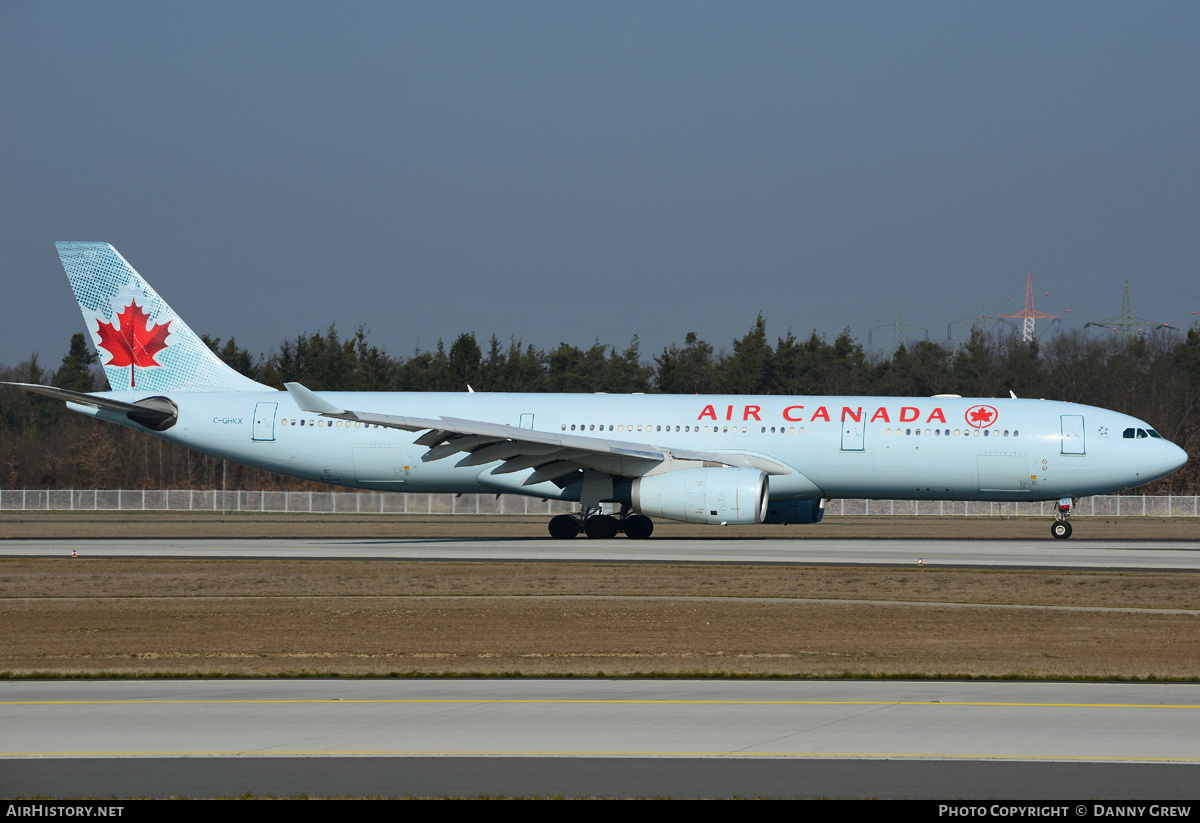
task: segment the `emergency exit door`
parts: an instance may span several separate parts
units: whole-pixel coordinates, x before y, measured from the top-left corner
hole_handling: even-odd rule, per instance
[[[864,444],[865,422],[855,421],[852,417],[848,417],[842,424],[842,432],[841,449],[844,451],[859,451],[864,450]]]
[[[261,402],[256,404],[254,416],[252,440],[257,441],[271,441],[275,440],[274,431],[275,418],[278,404],[273,402]]]

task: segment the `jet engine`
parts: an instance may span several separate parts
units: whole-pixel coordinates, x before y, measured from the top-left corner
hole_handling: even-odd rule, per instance
[[[632,484],[632,508],[644,515],[694,523],[751,525],[764,522],[768,500],[768,475],[756,469],[730,468],[686,469],[638,478]]]

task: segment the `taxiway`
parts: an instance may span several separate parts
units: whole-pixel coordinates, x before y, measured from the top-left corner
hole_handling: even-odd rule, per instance
[[[0,540],[0,556],[69,556],[73,550],[86,557],[137,557],[409,559],[637,562],[766,563],[849,565],[932,565],[943,566],[1200,571],[1200,541],[1006,540],[734,539],[590,540],[581,537],[575,540],[460,538],[438,539],[311,538],[261,539],[239,538],[79,539],[69,538]]]
[[[304,680],[300,681],[10,682],[0,685],[6,727],[0,762],[0,795],[290,795],[474,796],[478,795],[661,796],[1108,798],[1182,798],[1194,796],[1200,763],[1193,736],[1200,713],[1200,687],[1192,685],[875,682],[518,680],[473,681]]]

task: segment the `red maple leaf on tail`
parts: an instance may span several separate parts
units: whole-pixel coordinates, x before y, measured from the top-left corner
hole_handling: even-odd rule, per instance
[[[134,367],[161,366],[153,357],[167,346],[165,340],[169,333],[170,321],[155,326],[152,331],[147,329],[148,315],[134,301],[116,316],[120,323],[120,329],[115,328],[113,324],[97,321],[101,341],[98,345],[111,353],[111,359],[106,365],[121,367],[131,366],[131,388],[135,387]]]

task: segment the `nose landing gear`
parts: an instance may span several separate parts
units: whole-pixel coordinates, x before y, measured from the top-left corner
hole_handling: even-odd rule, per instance
[[[1072,533],[1072,527],[1067,519],[1070,515],[1074,500],[1068,497],[1059,499],[1057,510],[1055,514],[1055,521],[1052,525],[1052,536],[1056,539],[1066,539],[1070,537]]]

